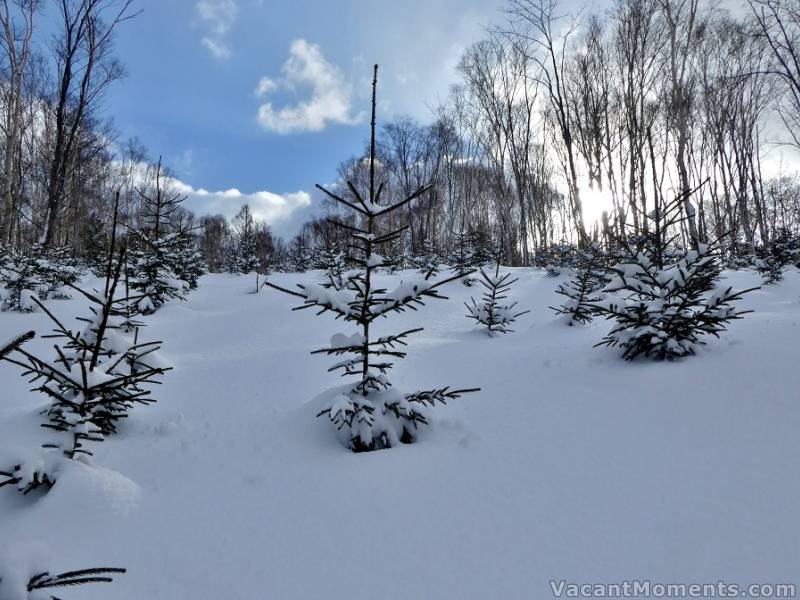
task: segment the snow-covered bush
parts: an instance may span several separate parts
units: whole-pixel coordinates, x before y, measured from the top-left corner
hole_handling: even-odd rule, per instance
[[[472,298],[470,299],[471,303],[464,303],[468,310],[467,317],[486,327],[490,336],[512,332],[511,326],[517,318],[530,311],[515,312],[517,302],[507,303],[509,289],[519,279],[511,279],[511,273],[500,274],[498,263],[493,276],[489,275],[483,268],[479,269],[481,277],[478,281],[485,288],[480,305]]]
[[[575,267],[576,263],[577,248],[570,244],[563,242],[559,244],[554,244],[546,248],[538,250],[534,256],[533,261],[534,266],[545,269],[549,277],[557,277],[561,275],[563,270]]]
[[[50,550],[42,543],[27,542],[10,544],[0,548],[0,600],[59,600],[56,596],[52,595],[51,590],[97,583],[113,583],[112,575],[125,574],[127,569],[119,568],[100,567],[68,571],[53,576],[48,569],[51,563]]]
[[[592,304],[593,310],[616,323],[608,334],[598,345],[621,347],[625,359],[630,360],[642,355],[656,359],[672,359],[695,353],[697,345],[703,344],[702,337],[708,335],[718,336],[730,322],[751,311],[737,310],[733,305],[744,294],[757,288],[735,291],[730,287],[719,287],[720,263],[717,249],[701,244],[694,250],[688,251],[685,257],[675,263],[660,266],[652,246],[644,244],[637,247],[627,246],[628,259],[610,268],[611,279],[603,291],[622,295],[622,299],[610,298]]]
[[[80,279],[81,271],[69,248],[64,247],[45,249],[34,249],[33,254],[38,257],[37,261],[41,283],[39,294],[40,299],[66,299],[71,298],[68,289]]]
[[[0,269],[0,299],[2,303],[0,307],[5,311],[32,312],[36,310],[37,306],[32,300],[40,295],[46,288],[43,278],[42,264],[38,256],[30,252],[12,252],[7,253]]]
[[[404,393],[392,387],[387,375],[393,365],[392,359],[403,358],[407,337],[421,329],[414,329],[376,338],[371,325],[377,320],[424,304],[424,298],[443,298],[436,290],[445,283],[459,279],[458,274],[436,282],[427,277],[421,281],[401,282],[396,289],[389,291],[376,286],[374,278],[378,269],[386,266],[386,260],[375,252],[376,247],[393,241],[405,231],[406,227],[386,232],[380,230],[379,223],[381,217],[388,215],[425,193],[430,186],[422,187],[405,199],[389,206],[378,204],[376,195],[374,147],[376,66],[373,93],[372,141],[369,160],[370,172],[368,195],[362,196],[353,184],[349,185],[353,198],[345,199],[319,187],[334,200],[359,214],[362,223],[357,227],[340,225],[351,235],[351,246],[357,254],[352,258],[360,268],[347,274],[342,289],[328,288],[314,284],[299,284],[296,292],[268,282],[269,286],[302,299],[301,308],[318,308],[320,313],[331,312],[339,319],[357,326],[357,331],[351,334],[338,334],[333,337],[329,346],[316,352],[344,357],[330,368],[356,378],[358,382],[324,406],[317,416],[326,415],[340,434],[345,444],[354,451],[376,450],[415,441],[418,426],[428,423],[424,407],[446,402],[472,390],[453,390],[446,388]]]
[[[602,289],[608,282],[605,264],[606,255],[598,245],[592,243],[585,252],[579,252],[576,260],[577,264],[573,278],[557,287],[555,292],[567,298],[559,307],[549,307],[557,313],[564,316],[567,324],[571,326],[576,323],[585,324],[592,320],[593,312],[592,305],[602,300],[604,296]]]

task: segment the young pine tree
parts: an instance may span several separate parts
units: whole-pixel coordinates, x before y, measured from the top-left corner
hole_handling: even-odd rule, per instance
[[[234,255],[232,263],[233,272],[241,274],[259,273],[261,269],[257,253],[256,224],[249,205],[244,204],[233,220],[232,225],[234,236]]]
[[[441,269],[441,259],[439,250],[435,240],[428,238],[423,241],[422,245],[421,254],[415,258],[415,265],[420,273],[425,274],[426,279],[438,275]]]
[[[498,249],[492,238],[491,234],[484,229],[479,227],[472,227],[469,231],[470,252],[472,261],[471,267],[480,267],[489,264],[495,259],[498,254]]]
[[[372,324],[377,320],[424,304],[424,298],[444,298],[437,291],[443,284],[459,279],[458,274],[438,281],[401,282],[396,289],[389,291],[375,284],[376,272],[386,264],[385,259],[375,252],[376,248],[399,237],[408,227],[388,232],[380,230],[381,219],[416,199],[428,190],[429,186],[422,187],[406,198],[393,204],[381,204],[382,184],[375,186],[375,102],[377,82],[377,64],[374,69],[368,194],[362,195],[352,183],[348,183],[352,198],[346,199],[318,186],[326,195],[361,216],[360,226],[333,223],[350,234],[352,248],[357,254],[352,258],[360,268],[347,274],[343,289],[335,290],[312,284],[298,284],[298,292],[267,282],[269,286],[302,299],[304,303],[297,308],[317,308],[319,313],[330,312],[339,318],[356,326],[356,333],[333,335],[330,346],[315,352],[344,357],[330,368],[356,378],[356,383],[321,410],[318,416],[325,415],[339,432],[347,446],[354,451],[370,451],[412,442],[417,438],[417,427],[428,423],[424,407],[446,402],[476,389],[452,389],[448,387],[404,393],[393,387],[387,376],[394,359],[403,358],[408,336],[421,329],[417,328],[376,338]]]
[[[312,263],[313,268],[325,271],[326,280],[322,285],[327,288],[342,289],[344,286],[344,275],[347,270],[345,253],[338,248],[336,244],[325,240],[323,244],[316,249]]]
[[[476,279],[465,276],[469,272],[474,271],[475,259],[473,254],[470,236],[470,232],[462,230],[453,233],[454,237],[454,246],[449,258],[450,265],[453,273],[463,276],[462,281],[466,286],[471,286]]]
[[[784,229],[777,232],[773,239],[758,249],[754,263],[756,270],[762,275],[764,284],[769,285],[777,283],[783,279],[786,266],[800,261],[800,240]]]
[[[141,200],[143,226],[133,232],[133,248],[129,254],[128,274],[131,287],[140,297],[138,309],[144,314],[153,313],[168,301],[176,299],[184,300],[190,290],[196,266],[187,266],[184,262],[193,247],[193,235],[174,226],[172,221],[182,209],[180,205],[187,198],[179,193],[170,193],[164,189],[162,168],[160,158],[156,168],[154,188],[151,192],[136,188]]]
[[[39,384],[36,389],[48,397],[49,405],[43,412],[47,419],[43,426],[53,432],[54,439],[42,446],[45,452],[30,456],[0,473],[0,486],[15,485],[24,495],[42,486],[50,487],[55,483],[64,460],[76,460],[92,455],[91,444],[102,442],[105,436],[115,433],[118,425],[134,405],[155,403],[148,389],[168,368],[159,365],[153,354],[160,348],[160,342],[142,342],[139,338],[139,324],[134,319],[138,298],[128,296],[121,285],[125,252],[123,248],[116,259],[109,255],[107,277],[102,291],[89,292],[74,286],[90,303],[91,315],[79,319],[84,329],[72,330],[65,325],[36,298],[32,299],[54,323],[54,332],[47,337],[57,340],[54,359],[40,358],[16,343],[0,353],[0,359],[20,367],[24,376]]]
[[[570,280],[558,286],[555,292],[567,298],[559,307],[549,307],[557,313],[564,316],[568,325],[585,324],[592,320],[595,304],[602,301],[604,297],[603,288],[608,282],[605,266],[605,255],[600,247],[596,244],[592,244],[585,252],[578,251],[577,265],[574,277]]]
[[[20,252],[8,251],[5,256],[0,271],[0,307],[3,311],[34,312],[38,307],[32,300],[39,296],[46,288],[45,280],[46,272],[39,256],[32,252]]]
[[[37,262],[39,269],[39,278],[42,284],[39,290],[39,299],[69,299],[68,287],[76,283],[80,277],[81,273],[76,260],[72,256],[68,247],[52,247],[47,249],[37,247],[33,254],[38,257]]]
[[[391,275],[406,268],[408,260],[406,248],[406,235],[401,235],[386,245],[385,257],[387,265],[387,270]]]
[[[739,291],[718,285],[721,272],[719,245],[711,246],[701,243],[677,260],[671,250],[677,235],[670,237],[669,231],[683,220],[680,214],[685,198],[680,195],[672,204],[662,207],[657,202],[655,211],[647,216],[651,221],[648,234],[639,238],[636,243],[618,242],[626,257],[610,270],[610,280],[603,291],[622,295],[621,299],[609,298],[592,306],[596,312],[614,322],[612,329],[598,345],[622,348],[622,357],[628,360],[643,356],[659,360],[676,358],[693,354],[705,335],[718,337],[732,320],[739,319],[749,311],[737,310],[734,305],[744,294],[757,288]]]
[[[477,280],[485,288],[480,305],[474,298],[469,299],[471,303],[464,303],[468,310],[467,317],[486,327],[488,335],[493,336],[508,333],[513,331],[510,327],[516,319],[530,311],[515,312],[517,302],[507,303],[510,288],[518,279],[511,279],[511,273],[500,274],[500,265],[498,260],[493,277],[489,275],[481,266],[480,271],[481,278]]]
[[[301,232],[293,240],[289,249],[289,262],[292,271],[302,273],[307,271],[312,268],[312,254],[307,242],[305,234]]]

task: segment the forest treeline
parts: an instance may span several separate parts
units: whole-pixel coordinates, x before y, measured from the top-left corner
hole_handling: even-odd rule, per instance
[[[800,150],[800,0],[752,0],[729,8],[703,0],[618,0],[604,13],[571,15],[553,0],[508,0],[502,21],[466,50],[458,63],[458,82],[425,123],[399,116],[378,130],[375,152],[382,202],[391,203],[429,184],[420,200],[397,210],[396,220],[411,227],[391,251],[399,261],[421,255],[447,257],[466,234],[491,242],[507,264],[529,265],[552,248],[649,234],[650,215],[677,205],[683,218],[675,221],[678,244],[687,247],[722,239],[729,258],[752,256],[774,239],[800,233],[800,183],[794,165],[775,166],[776,147]],[[103,106],[104,92],[125,74],[113,47],[114,34],[139,8],[130,0],[1,0],[0,13],[0,242],[7,249],[66,248],[76,257],[103,256],[114,221],[125,231],[147,230],[146,204],[155,194],[180,195],[180,183],[136,141],[120,141]],[[294,240],[277,239],[245,206],[231,223],[220,215],[197,216],[177,205],[163,227],[193,238],[210,271],[242,269],[243,254],[256,253],[255,270],[309,267],[315,253],[340,247],[344,241],[327,219],[331,216],[348,223],[334,202],[322,204],[320,216],[305,224]],[[366,151],[341,163],[335,194],[348,196],[347,180],[359,187],[369,175]]]

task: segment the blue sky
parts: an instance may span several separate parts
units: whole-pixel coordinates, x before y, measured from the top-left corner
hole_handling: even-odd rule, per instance
[[[119,27],[116,49],[129,74],[107,95],[107,113],[113,117],[121,138],[138,137],[156,158],[160,153],[189,191],[188,205],[196,212],[221,212],[231,217],[246,199],[281,233],[288,233],[314,209],[307,204],[315,183],[331,182],[339,161],[361,150],[368,133],[367,118],[371,64],[381,64],[380,119],[405,113],[424,121],[455,79],[454,66],[463,49],[481,35],[483,27],[502,18],[503,0],[335,0],[138,0],[142,14]]]

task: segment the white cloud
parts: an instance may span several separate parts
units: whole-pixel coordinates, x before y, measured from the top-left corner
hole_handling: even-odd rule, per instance
[[[225,60],[231,56],[232,52],[229,46],[224,42],[207,37],[203,37],[200,42],[207,48],[214,58],[221,60]]]
[[[211,214],[221,214],[230,220],[238,212],[242,205],[248,204],[252,210],[254,217],[272,226],[278,226],[290,220],[295,212],[310,207],[312,202],[310,194],[303,191],[283,194],[279,194],[267,191],[258,191],[251,193],[244,193],[235,188],[222,191],[209,191],[201,188],[196,190],[191,186],[179,181],[174,181],[176,188],[188,197],[185,204],[187,208],[198,215]]]
[[[363,113],[353,114],[352,97],[352,84],[346,80],[339,68],[327,61],[318,46],[300,38],[293,41],[290,47],[290,56],[282,68],[283,77],[277,82],[268,78],[262,78],[256,90],[257,96],[262,97],[278,89],[295,90],[299,88],[309,88],[311,97],[296,104],[277,108],[269,101],[259,107],[258,121],[265,129],[281,134],[310,131],[315,132],[324,130],[328,123],[353,125],[362,121]]]
[[[247,193],[235,188],[219,191],[210,191],[203,188],[196,188],[175,176],[165,176],[162,180],[163,187],[171,193],[176,193],[186,197],[182,206],[198,217],[221,214],[230,222],[244,204],[249,205],[255,218],[269,225],[275,234],[287,238],[294,236],[307,219],[317,216],[321,205],[318,194],[312,195],[302,190],[294,192],[280,194],[263,190]],[[115,164],[122,174],[130,178],[133,186],[147,186],[153,184],[154,166],[144,162],[129,163],[117,160]],[[192,161],[192,150],[187,150],[182,155]]]
[[[277,89],[278,85],[275,81],[267,77],[263,77],[259,82],[255,92],[257,97],[263,97],[273,90]]]
[[[222,60],[229,58],[232,52],[227,40],[227,35],[235,22],[238,12],[238,8],[235,0],[199,0],[196,5],[196,9],[199,16],[208,29],[208,33],[201,38],[201,42],[217,60]]]

